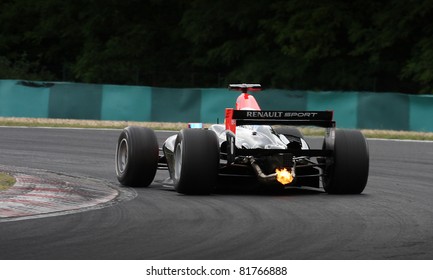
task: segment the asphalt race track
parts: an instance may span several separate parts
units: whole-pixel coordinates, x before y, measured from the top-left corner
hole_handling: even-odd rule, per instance
[[[186,196],[178,194],[170,188],[157,183],[148,188],[129,190],[136,193],[134,198],[105,207],[76,213],[62,214],[47,217],[14,221],[0,221],[0,259],[433,259],[433,142],[419,142],[369,140],[370,156],[370,175],[368,185],[362,195],[327,195],[321,191],[301,189],[294,189],[279,193],[262,193],[240,189],[225,191],[209,196]],[[114,154],[119,130],[108,130],[24,128],[12,128],[0,127],[0,165],[27,170],[43,170],[54,174],[117,185],[114,170]],[[158,137],[161,142],[171,133],[158,131]],[[163,180],[167,175],[166,171],[157,173],[157,181]],[[321,145],[320,139],[310,139],[313,146]]]

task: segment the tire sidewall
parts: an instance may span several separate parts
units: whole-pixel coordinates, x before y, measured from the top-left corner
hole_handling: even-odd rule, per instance
[[[325,191],[331,194],[359,194],[363,192],[368,181],[369,165],[369,151],[367,142],[361,132],[356,130],[337,130],[335,136],[335,143],[333,153],[333,163],[328,167],[327,172],[329,174],[325,180],[324,185]]]
[[[176,191],[187,194],[209,194],[214,190],[217,180],[219,160],[219,147],[217,137],[215,132],[209,130],[193,129],[184,129],[179,132],[175,142],[174,178],[173,179]],[[177,153],[181,148],[181,158],[182,162],[180,170],[177,170],[179,166],[178,164],[179,156]]]
[[[130,158],[131,148],[129,144],[130,143],[129,136],[126,129],[124,129],[119,136],[116,148],[115,162],[116,164],[115,168],[117,177],[119,181],[119,182],[123,182],[129,171],[130,167]],[[119,168],[119,150],[121,146],[122,141],[126,141],[127,145],[128,152],[127,154],[128,160],[123,170],[123,173]]]
[[[135,127],[131,126],[124,129],[119,136],[117,144],[115,161],[116,159],[116,172],[118,180],[121,184],[133,187],[147,187],[154,179],[158,165],[159,155],[158,143],[154,131],[148,128],[142,127]],[[128,161],[122,173],[118,167],[119,162],[119,151],[122,141],[126,141],[128,149],[127,153]]]

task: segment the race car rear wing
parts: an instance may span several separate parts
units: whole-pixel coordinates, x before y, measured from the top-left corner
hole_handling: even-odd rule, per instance
[[[262,88],[260,84],[247,84],[243,83],[245,84],[230,84],[229,86],[229,90],[242,91],[240,92],[246,93],[249,91],[261,91]]]
[[[327,128],[335,128],[335,122],[333,119],[333,111],[265,111],[243,110],[235,110],[227,107],[225,119],[226,129],[236,133],[236,126],[241,125],[282,125],[305,126],[315,126]]]
[[[226,156],[228,164],[232,164],[235,160],[236,156],[270,155],[288,153],[294,156],[327,157],[331,156],[334,145],[334,138],[336,122],[333,119],[333,111],[265,111],[243,110],[235,110],[231,108],[227,108],[225,122],[226,130],[230,130],[227,134],[227,151]],[[325,139],[327,149],[315,149],[303,150],[289,149],[285,150],[263,149],[237,149],[235,144],[236,132],[236,125],[281,125],[304,126],[314,126],[326,128]]]

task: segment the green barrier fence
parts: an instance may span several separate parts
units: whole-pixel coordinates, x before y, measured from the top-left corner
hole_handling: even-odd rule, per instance
[[[104,85],[102,89],[101,116],[101,120],[111,120],[134,121],[147,121],[151,120],[152,96],[152,88],[148,87],[130,86]]]
[[[101,119],[102,91],[102,85],[88,84],[61,84],[50,87],[49,109],[48,118],[59,118],[82,119]]]
[[[176,89],[154,88],[152,90],[151,121],[164,122],[200,122],[201,120],[200,114],[201,98],[201,90],[197,89]]]
[[[409,96],[407,95],[390,93],[358,93],[358,108],[357,112],[358,118],[357,127],[360,128],[382,129],[401,130],[410,130],[409,123]]]
[[[82,119],[169,122],[203,122],[207,123],[224,122],[224,109],[234,107],[236,99],[239,93],[218,88],[212,89],[187,89],[157,88],[141,86],[100,85],[94,84],[37,82],[9,80],[0,80],[0,116],[12,117],[53,118]],[[270,89],[254,94],[262,109],[271,110],[333,110],[335,119],[338,127],[422,131],[433,132],[433,96],[427,95],[410,95],[395,93],[350,92],[331,92],[295,91]]]
[[[354,92],[320,92],[319,94],[316,92],[308,92],[307,109],[312,111],[316,110],[320,111],[327,110],[334,110],[334,118],[336,121],[338,127],[347,128],[357,128],[357,122],[358,118],[357,114],[358,108],[357,104],[358,100],[358,93]]]
[[[433,95],[425,95],[423,96],[409,96],[409,130],[418,131],[426,131],[433,132]]]
[[[45,86],[35,87],[23,85],[17,81],[0,80],[0,116],[7,117],[19,117],[42,118],[48,117],[49,111],[50,88]]]

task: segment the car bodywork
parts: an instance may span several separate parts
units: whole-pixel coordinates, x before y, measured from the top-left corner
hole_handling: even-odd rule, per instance
[[[284,188],[299,186],[322,187],[329,193],[362,193],[367,182],[369,160],[367,143],[359,131],[337,131],[332,111],[262,111],[255,98],[248,92],[261,90],[260,84],[231,84],[228,89],[242,91],[237,100],[235,108],[227,108],[225,112],[225,124],[212,124],[207,128],[185,129],[167,139],[162,146],[162,150],[157,159],[159,169],[168,169],[171,180],[180,193],[211,193],[217,182],[214,177],[245,177],[256,178],[260,184]],[[312,149],[296,126],[313,126],[325,128],[322,149]],[[119,179],[119,168],[116,169]]]
[[[323,170],[326,165],[326,157],[330,155],[329,151],[319,150],[312,150],[299,132],[295,135],[277,133],[272,125],[313,125],[327,127],[327,132],[325,138],[328,143],[332,144],[332,137],[335,127],[335,123],[332,119],[333,112],[261,111],[258,105],[250,106],[257,103],[253,97],[244,91],[237,101],[237,110],[227,108],[225,124],[214,124],[207,128],[217,135],[219,144],[221,161],[219,171],[219,176],[231,176],[235,177],[250,176],[256,176],[261,183],[270,184],[278,182],[277,169],[286,169],[293,180],[281,185],[288,186],[301,186],[306,185],[319,188],[320,177],[324,174]],[[175,143],[177,135],[173,135],[163,143],[163,150],[171,177],[174,178],[174,156]],[[259,85],[233,85],[229,88],[244,90],[257,89]],[[242,104],[241,100],[249,100]]]

